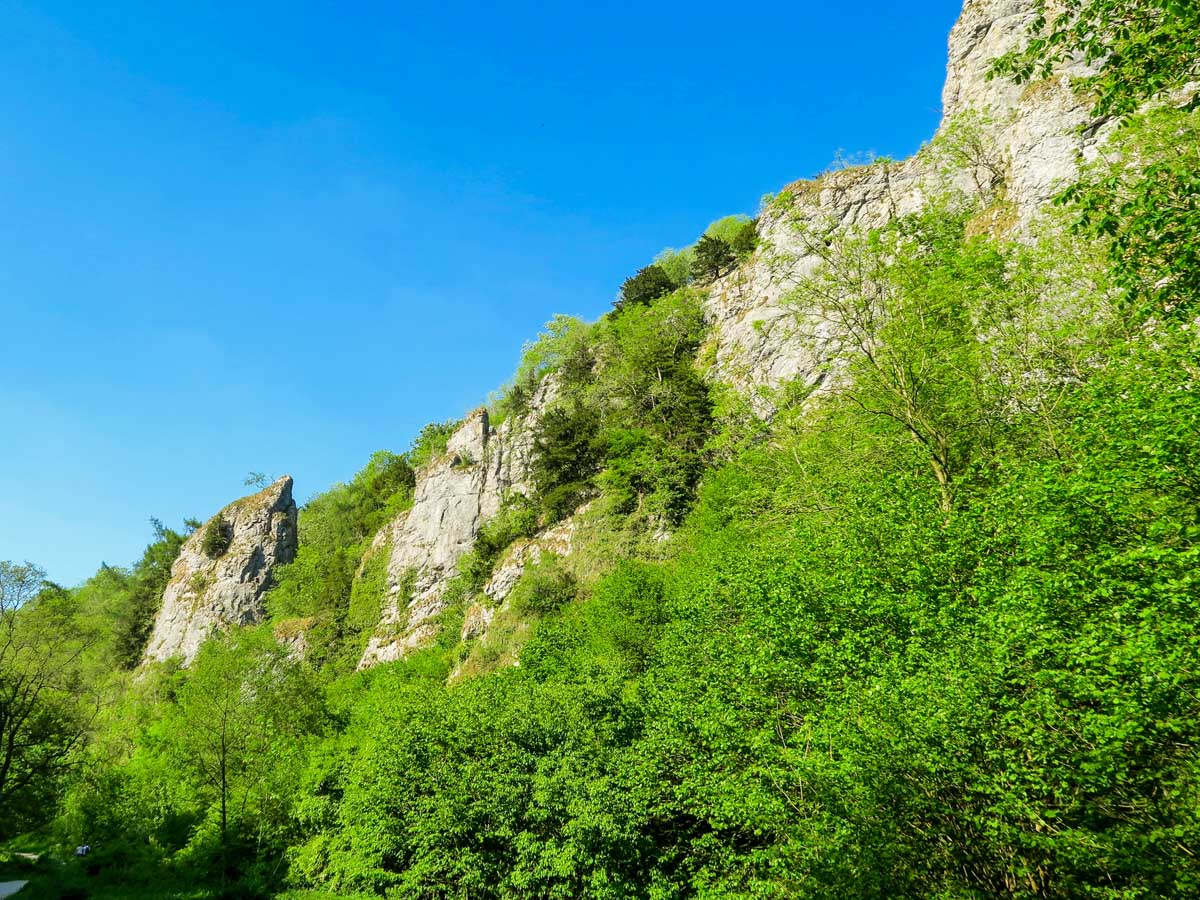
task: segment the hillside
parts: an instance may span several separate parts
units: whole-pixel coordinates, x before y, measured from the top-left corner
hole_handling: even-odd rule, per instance
[[[942,125],[915,157],[836,168],[765,198],[758,216],[718,218],[690,247],[666,250],[625,281],[612,311],[593,323],[558,315],[525,348],[515,376],[462,419],[429,424],[406,453],[378,452],[357,475],[297,508],[286,476],[178,533],[165,527],[132,569],[103,568],[79,589],[40,584],[37,570],[3,563],[0,611],[0,837],[93,851],[59,869],[35,866],[30,896],[558,897],[1189,897],[1200,893],[1200,582],[1200,350],[1196,338],[1200,232],[1200,14],[1167,0],[1091,0],[1046,17],[1035,0],[968,0],[950,36]]]

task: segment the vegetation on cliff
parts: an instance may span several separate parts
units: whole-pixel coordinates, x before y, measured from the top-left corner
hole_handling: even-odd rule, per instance
[[[126,672],[145,625],[144,585],[155,585],[182,539],[165,528],[132,573],[105,568],[78,590],[42,584],[32,568],[0,567],[0,828],[93,847],[92,855],[34,879],[41,896],[244,895],[439,897],[1194,897],[1200,886],[1200,344],[1196,324],[1200,112],[1182,102],[1142,112],[1122,100],[1170,93],[1161,69],[1117,52],[1099,77],[1101,112],[1124,114],[1124,128],[1025,242],[979,226],[980,199],[949,193],[879,228],[810,236],[823,263],[792,290],[798,339],[835,344],[840,388],[815,396],[807,383],[782,386],[766,422],[702,371],[705,287],[733,260],[755,249],[753,222],[733,219],[632,277],[625,301],[595,324],[560,316],[526,350],[513,382],[492,402],[498,418],[524,415],[535,393],[552,381],[555,395],[533,431],[533,497],[509,500],[464,559],[435,643],[395,663],[353,672],[382,582],[378,529],[412,503],[415,471],[443,453],[453,425],[429,426],[408,454],[378,453],[356,478],[311,500],[300,514],[301,550],[270,593],[271,622],[210,639],[189,669],[161,663]],[[512,653],[463,669],[473,646],[462,621],[507,550],[575,512],[583,522],[573,554],[528,565],[509,598]],[[1042,47],[1077,49],[1081,34],[1159,41],[1175,3],[1072,3],[1088,30],[1062,20]],[[275,639],[289,621],[307,637],[303,656]],[[1196,19],[1180,12],[1171,26],[1194,47]],[[1094,17],[1150,10],[1097,32]]]

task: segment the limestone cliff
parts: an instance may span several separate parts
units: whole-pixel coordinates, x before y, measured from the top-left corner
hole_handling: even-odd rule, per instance
[[[471,549],[481,525],[498,512],[505,496],[511,492],[530,494],[529,472],[533,445],[533,431],[542,412],[553,399],[553,382],[547,379],[534,396],[525,415],[507,418],[498,428],[491,428],[487,412],[481,409],[469,415],[450,438],[446,452],[418,473],[413,505],[382,530],[376,543],[390,541],[392,549],[388,567],[388,587],[382,622],[364,652],[360,667],[397,659],[411,649],[429,642],[437,630],[432,620],[444,609],[443,595],[462,555]]]
[[[263,596],[271,584],[274,567],[293,561],[297,548],[297,507],[292,496],[292,478],[285,476],[261,491],[229,504],[186,540],[176,560],[143,658],[162,661],[175,657],[190,663],[203,641],[213,633],[235,625],[248,625],[262,621],[266,613]],[[204,551],[204,536],[210,524],[223,521],[228,545],[218,556]]]
[[[943,119],[936,139],[918,155],[901,162],[884,161],[829,173],[818,179],[791,184],[759,219],[762,246],[751,261],[714,284],[705,310],[712,326],[713,379],[733,384],[752,397],[760,414],[771,413],[770,390],[798,376],[814,387],[834,385],[839,368],[837,335],[822,334],[822,323],[797,321],[797,312],[782,302],[792,288],[821,263],[805,236],[816,231],[830,239],[849,229],[879,227],[895,216],[916,211],[933,195],[950,191],[981,195],[995,229],[1019,233],[1029,225],[1058,188],[1074,176],[1080,159],[1091,158],[1110,130],[1106,121],[1089,121],[1087,102],[1073,96],[1069,79],[1084,72],[1079,66],[1068,67],[1047,81],[1020,86],[1003,79],[987,79],[989,64],[996,56],[1021,45],[1033,10],[1032,0],[968,0],[949,38],[949,62],[943,96]],[[956,167],[947,167],[947,154],[956,156]],[[947,184],[947,168],[958,169]]]
[[[845,360],[838,335],[787,302],[792,288],[822,263],[812,237],[831,243],[848,231],[879,226],[948,192],[974,195],[985,209],[980,228],[1022,236],[1059,186],[1073,177],[1080,160],[1092,156],[1109,131],[1109,123],[1088,121],[1087,104],[1073,95],[1069,80],[1083,70],[1071,65],[1049,80],[1025,86],[986,77],[992,58],[1020,45],[1033,12],[1033,0],[968,0],[950,35],[942,121],[935,139],[913,158],[845,169],[787,186],[759,218],[760,247],[750,259],[709,287],[706,311],[711,335],[702,355],[710,361],[709,376],[749,396],[759,415],[771,415],[773,389],[796,378],[823,390],[836,385]],[[534,429],[556,394],[550,380],[535,395],[527,412],[494,427],[483,409],[469,415],[449,440],[446,452],[418,472],[413,505],[379,531],[372,552],[389,554],[383,614],[359,662],[360,669],[399,658],[435,638],[448,587],[484,523],[496,514],[509,493],[528,493]],[[189,659],[208,632],[232,623],[257,621],[262,616],[261,597],[274,564],[291,559],[295,549],[295,512],[285,480],[259,495],[270,508],[251,523],[248,511],[228,510],[236,519],[234,547],[220,560],[204,559],[195,535],[185,546],[163,604],[147,656],[159,659],[179,653]],[[571,525],[510,551],[467,616],[462,639],[480,638],[526,564],[544,550],[570,552]]]
[[[1105,122],[1087,122],[1086,104],[1074,97],[1068,82],[1081,70],[1069,68],[1048,81],[1024,87],[986,78],[991,59],[1021,44],[1033,9],[1032,0],[968,0],[949,38],[949,57],[939,137],[913,158],[846,169],[788,186],[759,219],[762,246],[751,259],[711,286],[705,312],[710,324],[710,376],[747,394],[761,416],[772,413],[771,390],[796,378],[827,389],[836,384],[842,364],[839,337],[785,302],[789,291],[821,263],[808,242],[815,231],[829,241],[850,229],[879,227],[895,216],[919,210],[934,194],[977,194],[991,217],[988,227],[1020,233],[1105,136]],[[542,394],[525,420],[510,421],[494,431],[481,411],[468,418],[454,436],[447,454],[419,474],[415,506],[385,529],[379,540],[390,540],[389,593],[383,621],[362,658],[360,667],[395,659],[433,639],[447,581],[456,573],[456,561],[470,549],[481,524],[497,511],[505,491],[527,491],[531,428],[552,397]],[[463,640],[482,636],[507,593],[541,545],[535,540],[503,559],[483,597],[467,611]],[[569,550],[570,527],[545,536],[550,543]]]

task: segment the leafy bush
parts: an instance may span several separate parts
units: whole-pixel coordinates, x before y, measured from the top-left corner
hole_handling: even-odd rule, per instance
[[[531,473],[541,504],[552,522],[570,513],[592,491],[591,478],[599,468],[600,458],[596,443],[600,428],[595,414],[581,403],[577,402],[568,407],[557,407],[550,410],[539,421],[535,434]]]
[[[684,289],[663,297],[648,306],[634,308],[604,324],[598,335],[604,362],[587,391],[587,401],[604,423],[594,440],[605,464],[599,484],[627,513],[644,503],[648,516],[676,523],[687,509],[704,464],[703,451],[712,430],[712,406],[707,386],[693,362],[705,330],[700,293]]]
[[[655,257],[654,264],[664,271],[672,283],[674,288],[684,287],[691,281],[694,258],[694,250],[691,246],[682,249],[666,248]]]
[[[619,299],[614,302],[614,307],[619,310],[629,305],[647,304],[677,287],[670,275],[660,265],[652,264],[641,269],[622,284]]]
[[[704,234],[728,245],[738,259],[748,256],[757,244],[757,220],[744,215],[733,215],[718,220],[709,225]]]
[[[206,526],[201,539],[201,551],[210,558],[215,559],[223,555],[228,549],[232,540],[232,527],[222,514],[217,514]]]
[[[130,570],[104,565],[75,592],[81,618],[89,620],[95,630],[94,652],[107,663],[123,669],[132,669],[139,664],[174,563],[187,533],[199,526],[191,522],[183,533],[165,527],[158,520],[150,519],[156,537],[145,549],[140,560]]]
[[[543,616],[556,611],[575,600],[578,595],[578,583],[574,575],[563,568],[556,558],[544,555],[535,565],[528,566],[512,592],[508,602],[519,613]]]
[[[533,536],[538,530],[538,509],[536,504],[521,493],[514,493],[506,497],[498,513],[480,527],[471,553],[461,560],[458,568],[466,578],[469,591],[480,591],[490,577],[496,562],[504,550],[516,540]]]
[[[424,426],[414,440],[410,449],[405,455],[409,466],[413,469],[420,469],[446,452],[449,439],[461,424],[459,420],[449,420],[441,423],[429,423]]]
[[[530,402],[544,380],[550,375],[562,373],[565,380],[572,381],[586,377],[594,363],[589,342],[590,325],[575,317],[560,314],[553,317],[536,339],[525,344],[517,371],[513,378],[488,405],[495,425],[509,415],[523,416],[527,413]]]

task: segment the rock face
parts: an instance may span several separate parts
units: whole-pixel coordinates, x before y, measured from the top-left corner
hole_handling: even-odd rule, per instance
[[[794,183],[760,219],[759,229],[764,245],[752,261],[714,284],[705,310],[712,327],[715,356],[712,378],[733,384],[750,397],[760,414],[771,414],[770,390],[798,376],[813,387],[826,388],[836,383],[839,367],[836,336],[822,332],[822,323],[801,321],[785,302],[788,292],[821,263],[804,234],[806,230],[829,234],[881,226],[896,216],[919,210],[932,195],[950,190],[983,195],[998,228],[1021,234],[1060,186],[1075,176],[1079,158],[1091,158],[1111,130],[1105,121],[1090,121],[1086,103],[1072,95],[1069,78],[1085,73],[1081,66],[1070,66],[1048,81],[1023,86],[985,77],[992,59],[1021,45],[1032,14],[1033,0],[968,0],[949,38],[949,60],[939,135],[956,134],[958,173],[947,183],[945,150],[936,144],[904,162],[884,162],[832,172],[816,180]]]
[[[1023,43],[1035,0],[968,0],[951,33],[942,120],[936,140],[911,159],[845,169],[789,186],[759,219],[762,245],[752,259],[712,285],[705,308],[710,330],[710,378],[733,385],[766,417],[773,411],[772,390],[796,378],[821,391],[836,388],[845,363],[840,337],[808,311],[790,306],[787,295],[822,264],[822,253],[813,236],[828,244],[847,232],[881,226],[893,218],[919,210],[934,197],[950,193],[977,197],[984,209],[980,227],[999,233],[1025,235],[1041,208],[1108,136],[1109,123],[1089,121],[1086,102],[1073,96],[1069,79],[1085,72],[1073,63],[1046,81],[1024,86],[986,77],[993,58]],[[432,640],[448,582],[456,575],[459,558],[472,547],[481,525],[497,512],[507,492],[528,493],[533,428],[554,395],[548,382],[534,399],[530,414],[492,429],[483,410],[471,415],[451,438],[446,454],[419,473],[414,506],[387,526],[377,540],[391,544],[384,618],[360,661],[360,668],[395,659]],[[468,610],[462,638],[480,637],[528,562],[545,549],[570,550],[570,523],[560,533],[548,533],[509,552],[484,590],[488,598]]]
[[[1035,0],[967,0],[951,35],[941,123],[936,139],[913,158],[833,171],[815,180],[793,183],[758,219],[762,245],[752,258],[711,286],[705,310],[712,330],[703,355],[711,361],[710,378],[735,386],[764,417],[773,413],[773,389],[796,378],[821,391],[836,388],[845,362],[840,337],[808,311],[789,305],[789,292],[822,264],[821,241],[828,245],[847,232],[881,226],[947,192],[977,196],[985,210],[979,222],[988,230],[1022,236],[1058,188],[1075,176],[1080,159],[1091,159],[1112,129],[1108,122],[1088,120],[1087,103],[1072,94],[1069,80],[1085,71],[1071,63],[1049,80],[1024,86],[985,77],[993,58],[1023,43]],[[553,379],[545,380],[527,412],[493,428],[484,410],[470,414],[450,439],[446,453],[419,471],[413,506],[379,531],[374,550],[389,553],[383,618],[359,662],[360,668],[396,659],[433,640],[448,585],[479,532],[511,493],[529,494],[534,429],[556,394]],[[221,512],[232,525],[232,544],[223,556],[210,560],[201,549],[203,529],[188,539],[174,568],[145,658],[192,657],[210,632],[263,619],[262,599],[275,565],[290,561],[296,552],[296,509],[288,477],[259,494],[239,500]],[[543,552],[569,553],[573,527],[569,521],[509,551],[485,588],[486,600],[468,610],[462,639],[483,635],[526,565]],[[303,641],[290,633],[279,638],[302,655]]]
[[[297,507],[292,496],[293,479],[285,476],[260,492],[237,500],[217,513],[227,524],[230,541],[226,550],[213,559],[201,548],[208,523],[190,536],[183,545],[172,571],[144,658],[161,661],[180,656],[185,664],[193,659],[203,641],[213,633],[235,625],[256,624],[265,618],[264,593],[271,586],[274,567],[293,561],[297,548]]]
[[[571,552],[580,517],[588,510],[586,504],[568,518],[540,532],[531,538],[514,543],[498,562],[483,592],[494,607],[505,601],[528,566],[537,563],[545,553],[565,556]]]
[[[481,525],[498,512],[505,497],[511,493],[531,494],[530,467],[536,423],[554,396],[554,383],[547,379],[537,391],[525,416],[508,418],[497,428],[491,428],[485,409],[470,414],[450,438],[446,453],[419,472],[413,506],[386,526],[376,541],[391,539],[392,552],[388,567],[388,590],[382,622],[366,648],[359,668],[397,659],[431,640],[436,631],[432,621],[444,607],[443,597],[447,584],[457,573],[457,562],[473,545]]]

